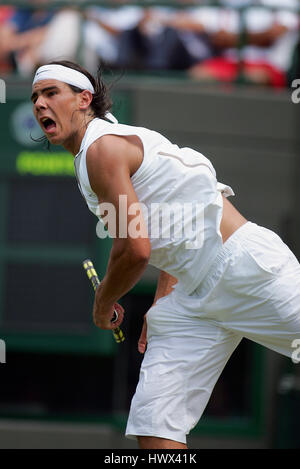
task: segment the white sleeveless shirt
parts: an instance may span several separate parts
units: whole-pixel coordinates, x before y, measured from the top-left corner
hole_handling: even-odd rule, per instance
[[[150,264],[176,277],[182,288],[189,294],[197,287],[205,276],[222,245],[220,227],[223,205],[222,193],[226,196],[235,195],[230,187],[217,182],[215,171],[210,161],[200,153],[189,148],[179,148],[159,133],[145,128],[107,122],[96,117],[89,124],[82,141],[80,149],[74,160],[75,170],[80,190],[90,210],[97,216],[99,215],[99,202],[90,185],[86,162],[86,154],[90,145],[103,135],[136,136],[141,140],[144,152],[143,160],[139,168],[131,177],[131,181],[143,210],[151,246]]]

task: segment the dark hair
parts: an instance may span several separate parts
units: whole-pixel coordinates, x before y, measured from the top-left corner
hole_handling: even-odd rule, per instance
[[[112,106],[112,102],[109,94],[109,90],[107,86],[104,82],[102,78],[102,69],[101,65],[99,65],[95,79],[92,74],[91,74],[84,68],[78,64],[67,60],[63,60],[61,61],[53,61],[48,64],[51,65],[61,65],[78,71],[84,74],[90,81],[94,88],[95,92],[93,95],[93,99],[90,105],[93,111],[94,116],[100,118],[105,118],[105,114],[110,111]],[[72,85],[68,85],[74,92],[79,93],[83,91],[77,87]]]

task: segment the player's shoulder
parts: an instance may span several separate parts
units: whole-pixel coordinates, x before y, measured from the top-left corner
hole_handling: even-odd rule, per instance
[[[96,139],[89,147],[87,153],[92,154],[96,153],[100,151],[110,153],[115,153],[118,148],[122,146],[124,141],[123,137],[115,134],[105,134]]]
[[[86,154],[87,162],[93,163],[102,166],[112,166],[116,164],[126,163],[126,158],[127,144],[125,140],[120,136],[112,134],[107,134],[100,137],[91,144],[88,149]]]

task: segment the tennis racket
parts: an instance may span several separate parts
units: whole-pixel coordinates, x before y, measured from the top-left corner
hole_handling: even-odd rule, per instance
[[[95,292],[100,282],[100,281],[96,271],[92,262],[90,259],[87,259],[83,261],[83,267],[87,274],[87,275],[90,280]],[[120,327],[118,327],[114,329],[113,328],[112,332],[115,339],[117,343],[122,343],[125,339],[124,335]],[[111,322],[115,322],[118,318],[118,314],[116,310],[114,310],[114,315]]]

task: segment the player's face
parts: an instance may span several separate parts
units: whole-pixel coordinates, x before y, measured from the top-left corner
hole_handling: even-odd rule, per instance
[[[43,131],[50,143],[64,145],[73,138],[78,127],[78,106],[80,94],[73,92],[68,85],[57,80],[50,79],[48,80],[42,80],[38,82],[33,86],[31,99],[33,103],[33,111],[36,118]]]

